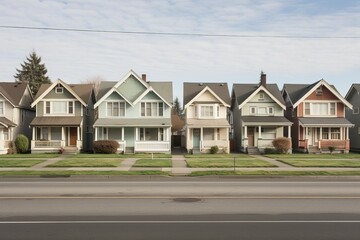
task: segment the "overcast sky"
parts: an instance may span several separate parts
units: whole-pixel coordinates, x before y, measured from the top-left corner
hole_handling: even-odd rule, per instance
[[[143,32],[158,32],[242,35],[259,36],[291,36],[322,37],[326,38],[222,37],[180,36],[54,31],[0,28],[0,81],[14,81],[13,74],[33,49],[41,57],[48,70],[48,75],[52,80],[61,79],[69,83],[78,83],[90,78],[100,77],[106,80],[117,81],[131,69],[139,74],[146,73],[149,81],[173,81],[174,95],[182,99],[182,82],[228,82],[230,90],[233,83],[258,83],[261,70],[265,72],[269,83],[277,83],[281,90],[284,83],[312,83],[323,78],[345,95],[351,84],[360,81],[360,39],[355,37],[360,37],[360,1],[334,0],[201,0],[117,0],[71,0],[67,1],[35,0],[0,0],[0,26],[10,26],[65,28]]]

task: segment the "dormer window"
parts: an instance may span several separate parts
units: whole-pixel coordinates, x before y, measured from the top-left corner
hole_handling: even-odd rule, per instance
[[[322,85],[318,87],[315,92],[316,92],[316,96],[322,96],[323,94]]]
[[[63,87],[55,87],[55,93],[60,94],[64,93],[63,92]]]

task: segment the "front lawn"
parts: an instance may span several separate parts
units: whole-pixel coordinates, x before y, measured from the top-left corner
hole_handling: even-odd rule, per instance
[[[96,175],[105,176],[109,175],[113,176],[130,175],[169,175],[169,173],[168,172],[156,171],[81,171],[65,170],[63,171],[0,171],[0,176],[31,176],[50,177],[48,178],[55,177],[69,177],[75,175]]]
[[[132,166],[135,167],[170,167],[172,166],[172,162],[171,159],[140,159],[136,161],[136,163]]]
[[[329,159],[331,160],[317,159],[281,159],[283,160],[278,160],[280,161],[293,166],[296,167],[352,167],[356,168],[360,167],[360,160],[335,160]]]
[[[137,153],[133,154],[131,153],[127,154],[127,153],[125,154],[120,154],[119,156],[122,158],[147,158],[145,159],[152,158],[156,159],[161,158],[171,158],[172,156],[171,154],[159,153]]]
[[[113,158],[111,159],[119,158],[123,155],[119,154],[95,154],[83,153],[79,153],[81,154],[77,154],[70,157],[73,158],[93,158],[91,159],[100,158]]]
[[[25,160],[21,159],[0,159],[0,167],[31,167],[35,165],[45,161],[46,160],[36,159],[29,159]]]
[[[32,154],[6,154],[0,155],[0,159],[6,158],[4,159],[13,158],[25,159],[32,158],[36,159],[43,158],[49,159],[51,158],[55,158],[59,156],[60,156],[60,154],[54,153],[36,153]]]
[[[203,158],[207,159],[223,158],[228,159],[232,158],[232,160],[235,156],[235,158],[248,159],[253,159],[253,157],[247,154],[187,154],[186,153],[185,158],[190,159],[196,158],[197,159]]]
[[[189,167],[194,168],[227,168],[234,167],[234,159],[229,159],[231,158],[225,159],[215,159],[217,158],[209,159],[203,159],[199,158],[201,159],[186,159],[186,161]],[[262,160],[261,160],[253,158],[249,159],[235,159],[235,167],[277,167],[277,166]]]
[[[272,176],[358,176],[360,175],[360,171],[270,171],[260,170],[257,170],[253,171],[235,171],[237,172],[231,171],[196,171],[191,173],[190,176],[209,176],[220,175],[241,176],[265,176],[263,177]]]
[[[117,167],[120,165],[121,161],[120,159],[104,158],[106,159],[92,158],[77,158],[73,157],[75,158],[68,158],[47,166],[45,167]]]
[[[297,153],[295,154],[271,154],[265,155],[265,156],[270,158],[282,160],[283,159],[360,159],[360,154],[355,153],[343,154],[311,154],[301,153]]]

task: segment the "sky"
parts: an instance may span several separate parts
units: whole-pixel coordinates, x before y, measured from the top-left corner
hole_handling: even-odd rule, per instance
[[[40,56],[48,71],[48,75],[52,80],[61,79],[68,83],[81,83],[94,78],[110,81],[119,81],[131,68],[140,75],[147,74],[148,81],[173,81],[173,95],[182,101],[183,93],[183,82],[228,82],[230,93],[233,83],[258,83],[261,71],[266,72],[268,83],[277,83],[281,91],[284,83],[311,83],[323,79],[336,87],[344,96],[352,84],[360,81],[358,74],[360,67],[360,1],[334,0],[176,0],[50,0],[0,0],[0,81],[13,82],[16,71],[33,50]],[[91,30],[119,31],[117,33],[58,31],[4,28],[3,26],[46,28],[65,28]],[[121,32],[185,33],[190,35],[169,35],[127,34]],[[190,34],[206,34],[218,36],[198,36]]]

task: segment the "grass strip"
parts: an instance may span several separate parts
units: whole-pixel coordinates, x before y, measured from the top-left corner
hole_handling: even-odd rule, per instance
[[[281,160],[277,160],[295,167],[344,167],[359,168],[360,166],[360,160],[315,160],[317,159],[311,160],[306,160],[300,159],[302,160],[296,159],[297,160],[287,159],[283,159]]]
[[[143,158],[147,159],[152,158],[156,159],[161,158],[171,158],[172,156],[171,154],[159,153],[138,153],[136,154],[120,154],[119,156],[122,158]]]
[[[232,158],[232,160],[235,156],[235,158],[248,159],[253,159],[253,157],[247,154],[187,154],[186,153],[185,158],[191,159],[189,158],[212,158],[210,159],[219,158],[227,158],[225,159]]]
[[[95,158],[96,159],[88,158],[69,158],[62,160],[50,165],[46,166],[47,167],[117,167],[120,165],[121,161],[120,159],[106,159],[108,158],[103,159],[99,159]]]
[[[186,159],[187,165],[191,168],[215,168],[222,167],[226,168],[227,167],[229,168],[234,167],[234,160],[232,159]],[[277,166],[265,161],[253,158],[254,159],[236,159],[235,162],[235,167],[277,167]]]
[[[59,156],[60,156],[60,154],[50,153],[35,153],[31,154],[8,154],[0,155],[0,160],[3,159],[7,159],[12,158],[10,159],[16,158],[21,159],[34,158],[32,159],[44,158],[48,159],[51,158],[55,158]]]
[[[360,154],[355,153],[343,154],[311,154],[301,153],[297,153],[295,154],[272,154],[264,155],[267,157],[280,160],[285,159],[305,159],[303,160],[310,159],[314,160],[316,159],[320,159],[318,160],[325,159],[359,159],[360,161]]]
[[[272,176],[360,176],[360,171],[270,171],[259,170],[255,171],[235,171],[237,172],[231,171],[197,171],[193,172],[188,176],[210,176],[214,175],[239,176],[265,176],[263,177]]]
[[[25,160],[21,159],[0,159],[0,167],[31,167],[35,165],[45,161],[46,160],[36,159],[29,159]]]
[[[170,159],[163,159],[159,158],[161,159],[141,159],[137,160],[133,166],[134,167],[171,167],[172,165],[172,160]]]
[[[30,176],[51,177],[67,177],[79,175],[96,175],[101,176],[101,175],[105,176],[110,175],[118,176],[125,175],[169,175],[169,173],[160,171],[76,171],[68,170],[70,171],[65,170],[67,171],[0,171],[0,176]]]

